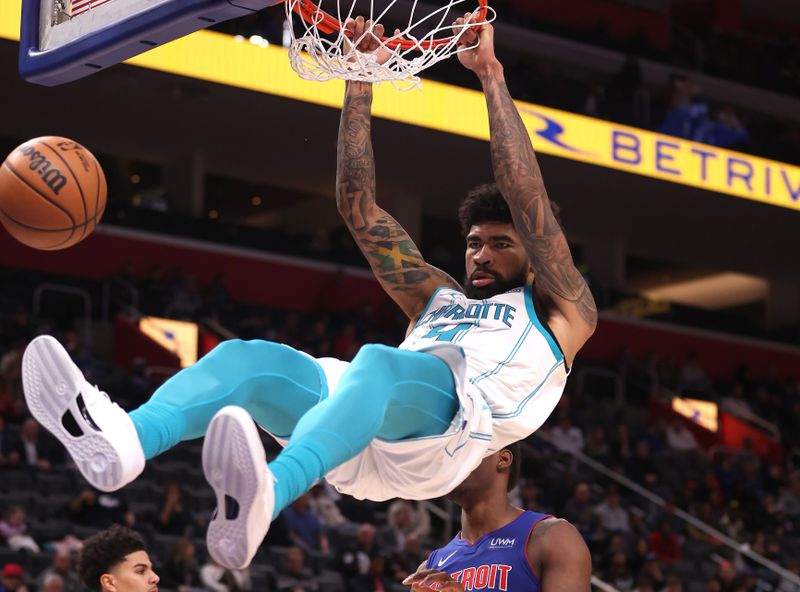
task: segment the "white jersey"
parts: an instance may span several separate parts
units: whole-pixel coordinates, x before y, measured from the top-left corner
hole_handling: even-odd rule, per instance
[[[567,378],[564,358],[556,342],[537,317],[530,287],[515,289],[485,300],[469,300],[461,291],[442,287],[434,293],[418,322],[400,348],[423,352],[439,357],[451,368],[455,382],[459,408],[448,429],[440,435],[393,441],[373,440],[365,450],[330,472],[326,477],[339,491],[361,499],[382,501],[396,497],[408,499],[431,499],[447,494],[473,471],[485,457],[509,444],[527,437],[542,425],[559,401]],[[338,382],[350,363],[331,358],[316,359],[324,372],[330,397],[336,396]],[[284,447],[287,441],[276,438]]]
[[[492,415],[492,437],[489,453],[528,436],[541,426],[560,399],[568,374],[563,354],[557,343],[536,312],[531,286],[525,286],[482,300],[469,299],[461,291],[450,288],[440,288],[434,293],[419,320],[400,348],[412,350],[424,350],[437,343],[450,343],[462,349],[466,363],[465,384],[479,390]]]

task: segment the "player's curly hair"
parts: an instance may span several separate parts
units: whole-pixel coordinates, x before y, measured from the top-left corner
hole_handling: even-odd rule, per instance
[[[78,567],[78,572],[83,583],[91,590],[102,591],[100,580],[102,575],[109,572],[115,566],[124,560],[126,556],[134,552],[147,550],[144,541],[138,533],[119,525],[113,525],[108,529],[97,533],[85,541],[81,551]]]
[[[507,486],[507,491],[514,489],[519,481],[521,469],[522,455],[522,450],[520,442],[516,442],[506,447],[512,454],[512,463],[509,469],[509,478]]]
[[[466,197],[459,207],[458,216],[463,238],[467,236],[472,226],[484,222],[496,222],[513,224],[511,213],[506,201],[498,189],[496,183],[480,185],[469,191]],[[550,200],[551,209],[558,223],[563,228],[560,217],[560,208],[554,201]]]

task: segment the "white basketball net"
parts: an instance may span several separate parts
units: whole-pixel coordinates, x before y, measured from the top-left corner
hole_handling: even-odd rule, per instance
[[[418,0],[414,0],[405,29],[400,26],[400,32],[393,34],[394,26],[387,26],[379,48],[374,53],[363,53],[356,48],[367,35],[372,35],[372,29],[366,30],[360,38],[351,40],[346,37],[343,28],[330,34],[322,33],[318,26],[292,14],[304,0],[286,0],[286,8],[291,36],[289,55],[292,68],[302,79],[327,81],[335,78],[378,83],[388,81],[401,91],[420,87],[419,71],[468,48],[458,46],[459,41],[468,28],[476,25],[453,25],[456,16],[475,10],[476,0],[443,0],[441,8],[423,15],[416,16]],[[320,23],[323,9],[342,23],[360,15],[376,24],[399,0],[388,0],[387,5],[380,13],[374,13],[372,0],[369,14],[355,14],[356,0],[316,0],[317,10],[313,15],[314,22]],[[383,48],[392,54],[385,63],[379,64],[375,56]],[[496,15],[492,7],[487,7],[486,22],[492,22]],[[391,48],[392,42],[406,39],[407,48]],[[421,26],[427,31],[418,38],[411,31]],[[441,43],[427,44],[439,39]],[[457,11],[452,9],[463,4]]]

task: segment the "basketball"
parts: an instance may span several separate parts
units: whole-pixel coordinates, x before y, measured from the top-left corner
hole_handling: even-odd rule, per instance
[[[0,167],[0,222],[13,237],[29,247],[44,250],[61,250],[77,244],[92,232],[102,215],[106,206],[107,190],[105,176],[94,155],[78,143],[63,137],[47,136],[29,140],[13,150]]]

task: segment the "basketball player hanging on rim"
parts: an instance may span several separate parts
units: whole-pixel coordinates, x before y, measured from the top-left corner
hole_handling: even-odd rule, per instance
[[[463,289],[450,277],[427,264],[406,232],[378,206],[370,134],[371,87],[362,83],[348,83],[339,133],[337,195],[339,209],[380,282],[411,320],[407,338],[398,348],[366,344],[350,363],[329,358],[317,359],[284,345],[265,341],[229,340],[164,383],[143,406],[127,414],[85,379],[55,338],[43,335],[30,344],[22,361],[25,396],[32,414],[64,444],[87,480],[100,490],[117,490],[141,474],[145,462],[181,441],[205,436],[202,467],[217,496],[218,510],[208,526],[207,541],[210,554],[226,568],[248,566],[275,515],[324,476],[343,493],[377,501],[394,498],[427,499],[444,495],[466,478],[485,456],[538,430],[559,400],[574,356],[594,330],[597,313],[589,288],[572,262],[567,242],[553,213],[529,138],[504,82],[502,67],[493,54],[492,26],[486,24],[466,42],[479,45],[458,55],[463,64],[479,76],[486,94],[491,130],[491,145],[497,188],[482,187],[467,198],[460,212],[466,240],[466,282]],[[286,447],[269,467],[252,419]],[[360,18],[347,24],[358,39],[366,26]],[[358,46],[361,51],[376,50],[369,37]]]

